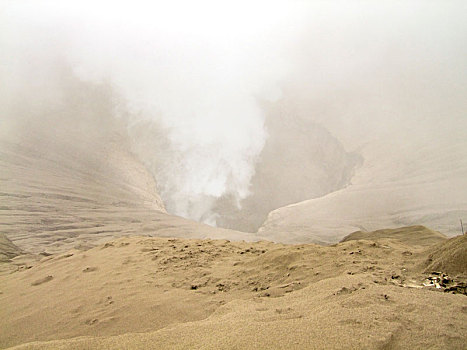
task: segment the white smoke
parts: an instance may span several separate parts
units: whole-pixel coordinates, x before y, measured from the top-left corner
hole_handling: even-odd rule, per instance
[[[25,46],[34,53],[49,51],[57,53],[71,63],[74,71],[82,79],[100,81],[107,78],[126,99],[132,112],[145,118],[155,120],[168,130],[173,159],[159,158],[156,176],[169,211],[187,217],[212,223],[215,215],[210,212],[210,202],[226,193],[232,194],[238,201],[248,196],[250,179],[254,173],[255,161],[265,142],[264,117],[257,103],[257,98],[274,100],[281,95],[277,84],[284,75],[287,69],[280,52],[287,35],[279,31],[281,24],[293,23],[298,14],[297,7],[273,2],[239,2],[228,4],[212,1],[99,2],[26,1],[22,2],[6,2],[6,40],[15,47],[18,41],[26,40]],[[161,155],[158,150],[154,150],[154,157]]]
[[[169,212],[211,223],[216,221],[215,203],[219,197],[228,196],[238,204],[250,194],[250,185],[257,161],[266,139],[263,110],[258,104],[258,100],[285,101],[282,105],[324,126],[351,152],[370,139],[407,128],[417,128],[416,133],[437,132],[440,126],[450,125],[448,132],[461,133],[458,123],[465,119],[466,49],[465,3],[456,1],[237,1],[233,2],[221,1],[0,1],[0,48],[1,70],[0,93],[8,97],[17,83],[14,72],[17,66],[30,66],[29,76],[34,80],[35,66],[53,65],[57,56],[68,62],[80,79],[95,81],[108,80],[126,100],[132,116],[130,132],[134,137],[135,149],[154,173]],[[164,132],[156,141],[142,131],[152,129],[151,123],[157,123]]]

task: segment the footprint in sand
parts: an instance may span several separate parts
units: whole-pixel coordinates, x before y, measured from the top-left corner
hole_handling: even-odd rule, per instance
[[[92,272],[97,270],[97,267],[86,267],[86,268],[81,271],[83,272]]]
[[[49,275],[45,277],[37,280],[31,283],[32,286],[36,286],[50,281],[53,279],[53,276]]]
[[[89,319],[85,321],[85,324],[90,325],[96,324],[98,321],[98,319],[96,318],[92,319]]]

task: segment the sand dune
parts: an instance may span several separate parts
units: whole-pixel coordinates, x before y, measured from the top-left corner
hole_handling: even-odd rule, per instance
[[[454,238],[440,245],[434,246],[430,251],[425,263],[425,271],[443,271],[450,274],[456,274],[467,275],[467,251],[466,247],[467,237],[465,234]]]
[[[442,348],[463,349],[466,339],[467,304],[464,295],[443,293],[421,285],[428,274],[423,270],[427,257],[427,248],[431,252],[441,249],[466,249],[464,241],[443,239],[438,233],[419,227],[398,230],[393,237],[376,232],[363,240],[348,240],[333,246],[275,244],[268,242],[247,243],[222,240],[197,240],[147,237],[124,237],[86,251],[73,250],[26,263],[14,257],[11,264],[18,267],[17,271],[3,275],[0,299],[1,348],[18,345],[18,349],[194,348],[205,349],[228,348],[312,348]],[[444,242],[427,246],[430,238]]]
[[[414,226],[410,227],[404,227],[397,229],[384,229],[371,232],[356,231],[346,236],[341,242],[345,242],[353,240],[369,240],[378,241],[386,239],[394,240],[408,245],[425,247],[444,242],[447,239],[446,236],[438,232],[433,231],[422,226]]]

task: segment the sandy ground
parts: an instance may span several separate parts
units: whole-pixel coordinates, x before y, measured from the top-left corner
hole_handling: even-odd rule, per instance
[[[361,348],[380,349],[417,348],[464,349],[467,338],[467,300],[465,295],[444,293],[434,287],[421,287],[430,272],[430,263],[438,261],[438,271],[450,270],[452,279],[464,280],[467,273],[466,254],[467,238],[459,236],[454,243],[437,233],[418,226],[394,231],[394,238],[390,239],[391,231],[368,233],[365,240],[350,240],[332,246],[275,244],[268,242],[232,242],[225,240],[202,240],[144,237],[123,237],[86,251],[72,250],[65,253],[43,257],[39,261],[19,255],[6,263],[12,268],[1,275],[0,294],[0,347],[26,349],[160,349],[171,348],[216,349],[267,348],[286,349]],[[445,253],[455,248],[462,252],[453,260]]]
[[[251,235],[229,230],[222,230],[167,214],[156,189],[155,180],[142,163],[131,153],[128,141],[123,134],[116,132],[93,139],[73,130],[69,132],[61,130],[64,139],[49,139],[45,136],[25,137],[23,141],[0,139],[0,231],[19,247],[33,253],[52,254],[75,248],[89,248],[120,236],[137,235],[147,235],[194,238],[221,238],[256,239]],[[56,128],[65,127],[59,124]]]
[[[408,130],[405,134],[391,135],[366,142],[359,150],[364,162],[356,171],[347,187],[318,198],[308,200],[273,210],[259,230],[260,234],[276,241],[287,241],[293,243],[316,242],[335,243],[351,232],[359,230],[373,231],[382,228],[395,228],[403,226],[423,225],[451,236],[461,234],[459,219],[467,216],[467,197],[465,193],[467,186],[467,143],[464,136],[449,134],[447,140],[439,137],[434,140],[429,138],[414,139]],[[400,140],[411,140],[409,145]]]

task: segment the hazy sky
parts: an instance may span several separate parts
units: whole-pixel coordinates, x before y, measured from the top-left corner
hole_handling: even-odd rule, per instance
[[[156,120],[170,130],[169,138],[178,155],[176,162],[165,161],[165,188],[176,204],[172,209],[178,214],[212,222],[206,214],[209,210],[209,200],[230,191],[239,199],[247,197],[255,163],[267,136],[264,126],[264,115],[258,100],[287,101],[297,111],[322,124],[341,140],[348,150],[355,150],[372,134],[376,137],[387,132],[426,124],[433,127],[419,129],[419,133],[432,132],[442,126],[457,132],[466,119],[467,67],[467,6],[465,1],[129,1],[4,1],[0,2],[0,94],[9,97],[26,82],[47,88],[47,74],[59,59],[68,62],[79,79],[98,81],[108,80],[126,100],[131,111],[143,118]]]

